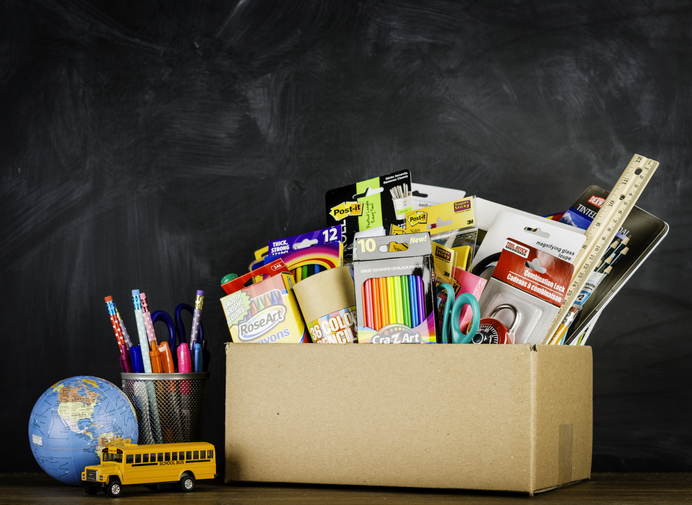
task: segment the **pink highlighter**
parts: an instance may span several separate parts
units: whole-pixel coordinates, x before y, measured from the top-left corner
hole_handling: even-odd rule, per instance
[[[189,348],[187,343],[182,343],[177,347],[178,367],[178,373],[191,373],[191,364]]]

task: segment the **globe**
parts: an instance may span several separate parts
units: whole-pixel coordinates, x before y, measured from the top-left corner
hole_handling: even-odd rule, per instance
[[[138,426],[135,412],[128,398],[119,388],[109,381],[91,376],[75,376],[56,383],[43,393],[34,406],[30,416],[28,433],[31,449],[36,460],[45,472],[61,482],[72,485],[81,485],[81,473],[87,465],[99,464],[101,448],[118,437],[127,438],[136,444],[138,437]]]

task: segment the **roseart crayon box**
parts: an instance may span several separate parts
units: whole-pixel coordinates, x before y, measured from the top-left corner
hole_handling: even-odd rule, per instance
[[[436,319],[434,307],[434,275],[431,240],[429,233],[395,235],[357,239],[354,245],[354,262],[353,266],[358,326],[357,331],[359,344],[368,343],[436,343]]]
[[[221,286],[228,294],[221,301],[232,341],[238,343],[297,343],[310,342],[293,292],[294,278],[282,260],[278,259],[231,281]],[[264,279],[253,283],[253,279]]]

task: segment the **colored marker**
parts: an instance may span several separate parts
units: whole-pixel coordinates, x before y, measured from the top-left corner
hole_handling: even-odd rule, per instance
[[[412,327],[411,318],[411,305],[409,289],[408,280],[408,276],[400,276],[400,280],[402,293],[402,301],[403,323],[410,328]]]
[[[382,316],[382,326],[390,325],[389,310],[389,302],[386,278],[378,278],[375,280],[379,283],[380,303],[380,309]]]
[[[373,327],[377,332],[382,327],[381,308],[378,278],[374,278],[367,281],[370,281],[371,297],[373,305]]]
[[[409,296],[411,311],[411,327],[414,328],[420,324],[417,307],[417,298],[415,276],[410,274],[407,279],[409,284]]]

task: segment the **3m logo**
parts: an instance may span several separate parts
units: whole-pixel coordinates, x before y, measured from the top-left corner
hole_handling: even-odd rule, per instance
[[[602,206],[605,202],[605,198],[599,197],[595,195],[592,195],[587,202],[599,208],[603,207]]]

